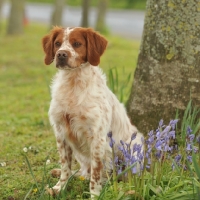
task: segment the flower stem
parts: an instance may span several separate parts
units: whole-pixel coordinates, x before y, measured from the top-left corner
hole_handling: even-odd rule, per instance
[[[131,191],[132,183],[132,173],[130,168],[128,171],[128,176],[129,188]]]
[[[114,147],[112,147],[112,158],[113,172],[113,185],[115,194],[117,195],[117,176],[115,164],[115,160]]]
[[[199,144],[199,150],[198,148],[199,155],[198,162],[200,168],[200,142]]]

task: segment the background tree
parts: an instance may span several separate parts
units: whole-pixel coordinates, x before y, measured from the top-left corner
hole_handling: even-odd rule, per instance
[[[96,25],[95,29],[98,31],[102,32],[106,32],[107,27],[106,26],[106,12],[107,8],[108,0],[99,0],[98,10],[97,15]]]
[[[7,34],[22,34],[24,30],[24,24],[23,20],[25,16],[25,0],[11,0],[11,7],[9,17],[7,30]]]
[[[1,25],[3,24],[1,24],[2,20],[2,9],[4,1],[5,0],[0,0],[0,31],[2,29]]]
[[[51,21],[51,25],[50,29],[53,25],[56,26],[54,25],[61,26],[62,24],[62,19],[63,11],[65,4],[65,0],[55,0],[54,3],[54,10],[52,14]]]
[[[191,97],[194,104],[200,106],[200,3],[196,0],[184,0],[180,1],[176,0],[172,0],[168,1],[164,0],[147,0],[146,14],[143,35],[138,60],[137,67],[135,72],[133,85],[130,97],[127,105],[130,117],[134,124],[136,124],[141,131],[146,132],[157,127],[159,120],[163,118],[166,122],[175,117],[175,113],[178,108],[182,114]]]
[[[88,22],[89,14],[90,0],[82,0],[82,11],[81,26],[84,27],[88,27],[89,25],[89,20]]]
[[[4,1],[5,0],[0,0],[0,22],[2,18],[2,9]]]

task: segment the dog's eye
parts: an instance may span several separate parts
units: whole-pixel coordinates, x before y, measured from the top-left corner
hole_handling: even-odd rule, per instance
[[[77,42],[74,42],[73,44],[73,48],[74,46],[76,48],[81,46],[81,43]]]
[[[55,42],[55,46],[58,47],[62,46],[61,45],[61,43],[59,42]]]

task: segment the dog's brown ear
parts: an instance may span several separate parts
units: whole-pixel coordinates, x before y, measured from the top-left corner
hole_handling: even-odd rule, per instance
[[[42,40],[42,43],[43,49],[45,53],[45,57],[44,61],[46,65],[50,65],[53,61],[55,54],[54,56],[53,47],[53,42],[51,36],[51,34],[44,36]]]
[[[87,30],[87,59],[88,61],[91,65],[95,66],[99,65],[101,56],[104,52],[107,46],[107,40],[102,36],[93,30],[89,28]]]
[[[54,42],[59,34],[60,34],[62,40],[63,34],[63,28],[61,27],[56,27],[58,26],[54,27],[51,31],[51,33],[47,35],[42,38],[42,43],[43,49],[45,53],[45,57],[44,61],[46,65],[49,65],[53,62],[55,54],[54,47]]]

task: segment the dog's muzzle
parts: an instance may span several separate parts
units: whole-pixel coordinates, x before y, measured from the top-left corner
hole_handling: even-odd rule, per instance
[[[64,50],[59,50],[56,54],[56,66],[57,68],[61,68],[67,66],[68,57],[68,53]]]

